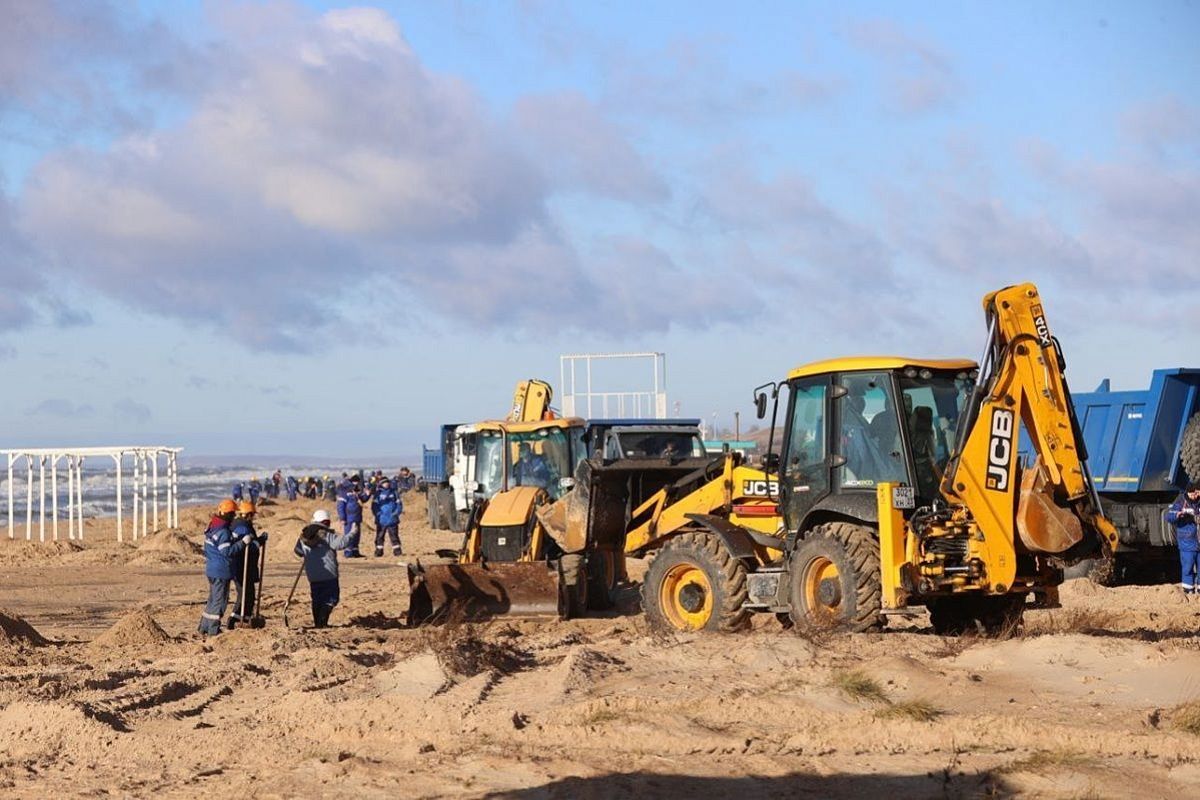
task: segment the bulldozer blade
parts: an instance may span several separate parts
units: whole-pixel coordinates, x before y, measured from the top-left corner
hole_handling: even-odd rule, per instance
[[[452,619],[479,620],[499,616],[512,616],[564,618],[564,609],[559,572],[554,565],[543,562],[494,562],[483,564],[410,565],[409,569],[410,585],[410,603],[408,621],[411,626]]]

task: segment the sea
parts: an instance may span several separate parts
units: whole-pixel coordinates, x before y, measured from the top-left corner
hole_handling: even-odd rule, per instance
[[[277,469],[286,477],[291,474],[301,481],[310,475],[322,479],[328,475],[339,481],[342,474],[361,471],[366,474],[378,469],[390,476],[397,474],[401,466],[406,465],[419,474],[419,462],[405,461],[374,463],[369,460],[356,461],[315,459],[289,459],[244,457],[225,459],[220,463],[209,457],[190,459],[181,455],[178,466],[179,504],[215,503],[230,496],[234,483],[248,483],[256,477],[265,484]],[[116,473],[111,459],[96,458],[83,466],[83,517],[112,516],[117,512]],[[28,484],[23,460],[14,465],[13,508],[15,525],[24,525]],[[0,462],[0,529],[8,526],[8,480],[4,462]],[[130,513],[132,506],[132,473],[129,461],[123,468],[122,480],[124,513]],[[61,461],[58,476],[59,518],[66,521],[67,497],[66,470]],[[40,475],[36,462],[33,471],[33,513],[36,524],[40,511]],[[167,495],[165,462],[160,461],[158,497],[160,504],[165,503]],[[45,510],[49,520],[52,507],[51,472],[46,468]],[[147,501],[152,502],[153,492],[151,483],[147,488]]]

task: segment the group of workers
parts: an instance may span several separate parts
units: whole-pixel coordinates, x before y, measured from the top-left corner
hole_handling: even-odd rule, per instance
[[[256,587],[261,576],[261,562],[268,538],[267,532],[258,533],[254,527],[255,505],[245,500],[237,502],[228,499],[221,501],[204,534],[205,573],[209,584],[209,597],[201,618],[199,630],[202,634],[213,635],[221,633],[222,619],[229,600],[230,582],[235,585],[237,592],[233,610],[228,621],[230,630],[241,624],[252,624],[258,616],[255,604],[257,597]]]
[[[359,549],[364,506],[369,506],[375,519],[374,556],[379,557],[384,555],[385,539],[390,542],[394,557],[403,554],[399,533],[399,523],[403,508],[401,495],[415,487],[415,476],[404,466],[394,481],[383,475],[382,471],[376,471],[366,480],[358,473],[345,477],[337,489],[336,510],[343,527],[343,534],[346,538],[343,554],[348,558],[363,557]]]
[[[364,507],[370,507],[375,521],[375,557],[383,557],[385,540],[391,544],[393,556],[403,555],[398,525],[403,511],[402,494],[416,487],[416,476],[405,466],[393,480],[377,470],[364,480],[362,474],[345,475],[334,491],[338,518],[342,525],[341,535],[332,530],[330,514],[318,508],[296,542],[294,553],[304,559],[304,571],[309,580],[314,626],[324,628],[339,599],[337,549],[348,558],[362,558],[359,548]],[[214,635],[222,631],[224,612],[228,606],[231,582],[236,590],[233,610],[226,624],[230,628],[262,624],[256,605],[263,558],[268,536],[255,530],[256,502],[265,488],[255,477],[243,492],[242,484],[234,485],[234,498],[221,501],[204,534],[205,572],[209,585],[209,596],[198,627],[201,634]],[[290,475],[285,481],[278,471],[267,484],[268,496],[277,496],[280,484],[286,488],[289,499],[295,499],[297,481]]]

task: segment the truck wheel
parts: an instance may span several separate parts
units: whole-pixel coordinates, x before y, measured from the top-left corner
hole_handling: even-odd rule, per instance
[[[1195,413],[1187,424],[1184,431],[1181,448],[1181,461],[1189,479],[1195,481],[1200,480],[1200,413]]]
[[[564,554],[560,560],[560,578],[564,595],[567,618],[575,618],[584,616],[588,607],[588,579],[585,561],[583,554]]]
[[[864,631],[882,627],[881,602],[881,572],[876,535],[871,528],[845,522],[835,522],[817,526],[793,552],[789,564],[792,619],[800,627],[841,628],[853,631]]]
[[[438,493],[439,513],[439,519],[443,528],[452,531],[456,531],[455,524],[457,521],[457,512],[455,505],[453,489],[449,487],[442,487]]]
[[[438,530],[442,529],[441,517],[440,488],[434,486],[426,495],[428,524],[431,529]]]
[[[651,625],[679,630],[735,631],[747,625],[749,612],[742,607],[747,597],[746,572],[741,562],[732,556],[721,541],[714,534],[690,529],[670,539],[656,554],[646,573],[642,588],[642,605]]]
[[[613,606],[612,594],[616,584],[615,571],[615,561],[612,553],[602,550],[595,550],[588,553],[586,566],[587,570],[588,584],[587,597],[589,610],[605,610]]]

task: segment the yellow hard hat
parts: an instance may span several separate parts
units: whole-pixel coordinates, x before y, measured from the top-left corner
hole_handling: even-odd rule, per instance
[[[237,505],[232,499],[225,499],[220,502],[218,506],[218,514],[221,515],[233,513],[237,510]]]
[[[237,504],[237,513],[240,515],[247,515],[255,513],[255,507],[253,503],[247,501],[243,501]]]

